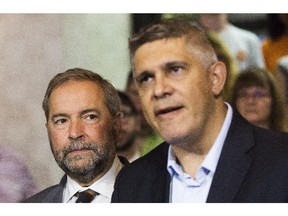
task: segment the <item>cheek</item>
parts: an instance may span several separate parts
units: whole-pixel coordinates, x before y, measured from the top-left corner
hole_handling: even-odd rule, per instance
[[[151,99],[150,93],[148,91],[144,93],[141,93],[141,98],[140,102],[142,107],[142,110],[144,114],[145,115],[149,114],[149,117],[152,111],[153,113],[153,105]]]
[[[85,130],[85,134],[90,138],[94,140],[98,140],[101,139],[101,136],[104,136],[105,132],[105,129],[107,130],[107,129],[103,127],[105,126],[100,127],[102,126],[89,126],[91,127],[86,127]]]
[[[103,124],[95,126],[89,127],[88,126],[85,130],[85,133],[90,141],[93,141],[97,143],[102,143],[110,139],[111,133],[111,131],[115,130],[114,124],[110,124],[110,123],[108,124]]]
[[[240,111],[244,110],[243,109],[244,106],[245,108],[245,103],[243,101],[237,100],[236,103],[236,108]]]
[[[131,123],[129,126],[128,124],[126,128],[129,133],[133,133],[137,127],[137,124],[135,123]]]
[[[140,123],[136,120],[134,120],[131,124],[131,126],[130,127],[134,130],[138,130],[139,128],[138,129],[139,124],[137,123]]]
[[[265,112],[270,115],[272,108],[272,101],[267,101],[267,103],[263,103],[262,107],[264,107],[262,108],[267,111]]]
[[[148,121],[148,124],[150,124],[154,125],[155,121],[156,121],[154,113],[152,106],[152,103],[149,107],[148,105],[146,110],[145,108],[143,111],[143,118],[141,122],[144,124],[146,124]]]
[[[202,84],[203,83],[199,83],[191,86],[189,86],[189,85],[182,89],[181,91],[179,90],[182,100],[182,101],[186,101],[191,104],[191,107],[199,112],[199,109],[206,109],[206,107],[210,107],[211,103],[211,100],[213,96],[211,93],[210,89],[207,88],[207,86]]]
[[[58,151],[63,149],[65,145],[66,141],[67,143],[67,139],[64,135],[63,131],[59,132],[59,131],[52,130],[48,130],[48,134],[51,146],[52,147],[54,151]]]
[[[146,107],[148,103],[150,103],[149,99],[148,101],[149,96],[148,98],[148,93],[141,93],[138,103],[139,106],[141,106],[141,110],[142,109]]]

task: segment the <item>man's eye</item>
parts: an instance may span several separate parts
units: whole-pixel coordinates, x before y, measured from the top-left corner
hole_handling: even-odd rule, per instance
[[[68,121],[65,119],[58,119],[54,121],[54,124],[57,125],[61,125],[65,123],[66,122]]]
[[[171,67],[170,70],[170,71],[175,72],[180,72],[183,68],[179,66],[173,66],[175,67]]]
[[[93,114],[92,114],[85,116],[85,119],[92,120],[94,120],[98,118],[97,115]]]
[[[136,78],[136,82],[140,85],[146,84],[146,83],[150,82],[153,77],[153,75],[147,72],[142,73],[139,77]]]
[[[142,83],[145,83],[149,81],[151,77],[152,76],[144,76],[140,78],[139,81],[140,85]]]

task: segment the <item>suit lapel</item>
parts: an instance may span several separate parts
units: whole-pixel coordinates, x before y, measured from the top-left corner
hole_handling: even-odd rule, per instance
[[[233,202],[233,200],[240,188],[242,182],[250,166],[253,159],[253,151],[250,151],[254,145],[253,138],[253,130],[251,126],[234,111],[233,119],[224,144],[221,155],[219,159],[215,174],[214,175],[212,184],[208,195],[207,202]]]
[[[169,202],[170,182],[170,176],[167,170],[167,164],[168,150],[169,144],[165,143],[162,144],[162,145],[158,147],[159,151],[156,153],[157,158],[155,157],[156,161],[150,166],[154,166],[153,173],[154,171],[153,175],[151,172],[151,177],[153,180],[151,193],[152,191],[152,198],[151,202],[162,203],[167,203]]]
[[[49,199],[49,202],[54,203],[62,203],[63,193],[63,188],[58,185],[57,189],[56,187],[53,193],[51,193],[51,195]]]
[[[170,182],[170,177],[169,179],[168,171],[164,173],[163,171],[160,173],[158,173],[157,178],[155,178],[152,184],[152,194],[151,198],[152,198],[151,202],[162,203],[169,203]]]
[[[49,202],[54,203],[62,203],[63,193],[63,191],[67,181],[67,175],[64,175],[61,180],[59,184],[52,190],[54,191],[51,191],[51,194],[49,198]]]

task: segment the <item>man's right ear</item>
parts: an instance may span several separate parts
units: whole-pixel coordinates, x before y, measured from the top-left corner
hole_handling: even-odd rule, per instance
[[[227,73],[226,67],[224,63],[220,61],[218,61],[211,66],[210,71],[210,75],[212,83],[212,90],[215,96],[219,96],[221,93],[223,91],[226,79]]]

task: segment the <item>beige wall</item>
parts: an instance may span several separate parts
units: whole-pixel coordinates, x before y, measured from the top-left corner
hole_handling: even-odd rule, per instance
[[[58,167],[51,153],[46,133],[44,113],[41,107],[42,99],[49,81],[56,74],[74,67],[82,67],[100,73],[120,90],[124,87],[129,67],[129,60],[127,49],[127,40],[130,30],[130,17],[126,14],[22,14],[0,14],[0,140],[0,145],[9,146],[21,155],[27,162],[30,171],[41,189],[59,182],[63,172]]]
[[[126,75],[129,71],[128,38],[130,34],[129,15],[113,14],[97,14],[78,14],[76,15],[66,15],[63,21],[65,42],[64,40],[65,48],[65,52],[64,54],[66,67],[83,67],[94,71],[104,75],[106,79],[110,80],[115,87],[123,89],[126,81]]]

